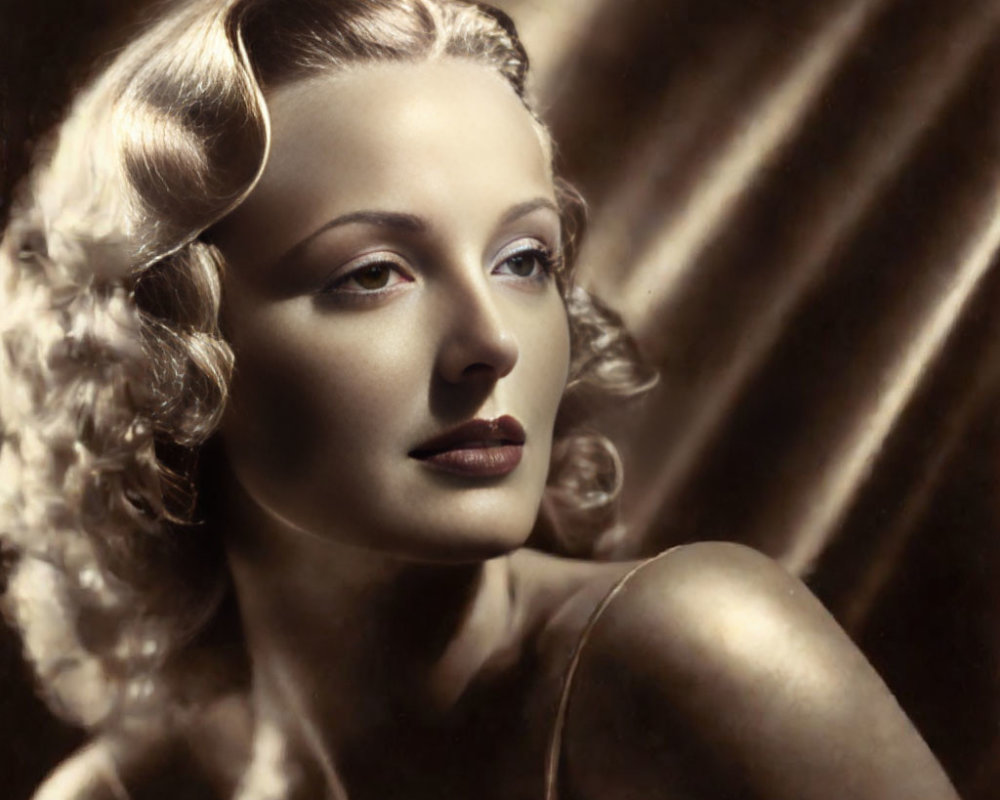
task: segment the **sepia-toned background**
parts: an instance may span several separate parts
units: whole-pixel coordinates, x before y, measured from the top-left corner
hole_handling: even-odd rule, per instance
[[[581,259],[583,280],[621,313],[663,378],[652,396],[627,413],[609,414],[599,423],[621,444],[628,472],[623,510],[631,532],[618,555],[650,553],[679,542],[721,538],[748,543],[774,556],[805,579],[870,657],[968,800],[1000,797],[1000,271],[1000,0],[508,0],[498,3],[517,20],[534,61],[536,95],[559,144],[559,168],[589,199],[592,229]],[[6,213],[12,187],[28,166],[32,143],[56,120],[70,91],[144,4],[135,0],[0,0],[1,213]],[[13,635],[0,634],[0,786],[22,799],[80,735],[54,722],[34,698]]]

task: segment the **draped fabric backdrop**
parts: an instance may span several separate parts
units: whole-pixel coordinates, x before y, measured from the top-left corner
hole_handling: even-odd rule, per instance
[[[1000,591],[996,487],[1000,473],[1000,122],[1000,0],[505,0],[534,58],[536,95],[559,144],[558,166],[589,200],[592,227],[582,255],[582,279],[622,315],[663,377],[654,393],[627,412],[609,413],[598,423],[622,448],[628,475],[622,506],[631,534],[616,555],[651,553],[675,543],[714,538],[744,542],[771,554],[805,579],[872,660],[968,800],[1000,797]],[[4,213],[12,184],[24,172],[31,140],[51,122],[92,57],[141,3],[120,0],[51,0],[39,5],[3,0],[1,63]],[[19,798],[79,736],[50,720],[33,699],[11,635],[0,649],[0,771]]]

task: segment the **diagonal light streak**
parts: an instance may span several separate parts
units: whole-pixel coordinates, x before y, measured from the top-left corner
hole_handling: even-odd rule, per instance
[[[664,229],[620,289],[620,295],[606,298],[621,311],[633,330],[639,331],[650,317],[648,309],[660,309],[696,263],[699,255],[767,161],[798,129],[811,105],[822,93],[844,54],[865,28],[864,24],[878,4],[875,0],[856,0],[837,13],[818,35],[805,44],[799,62],[768,95],[762,107],[751,109],[747,122],[707,172],[681,212]]]
[[[664,175],[680,163],[687,182],[700,184],[700,169],[692,169],[691,152],[700,149],[706,137],[724,139],[725,121],[732,109],[733,98],[742,96],[740,88],[759,61],[758,42],[752,34],[729,36],[711,57],[703,59],[677,90],[664,93],[655,112],[644,126],[647,131],[640,142],[621,154],[620,174],[628,176],[644,176],[643,180],[625,180],[618,183],[610,197],[600,202],[598,215],[593,221],[580,256],[579,280],[600,297],[610,301],[620,296],[623,275],[636,268],[633,250],[643,251],[636,247],[634,226],[622,226],[620,221],[638,218],[649,208],[656,208],[661,226],[685,210],[686,182],[682,182],[673,199],[666,203],[656,192],[664,182]]]
[[[977,18],[964,31],[963,47],[947,48],[948,57],[938,63],[931,79],[922,81],[920,102],[907,102],[892,121],[892,130],[881,138],[891,143],[874,145],[851,177],[850,186],[836,193],[836,204],[825,214],[816,218],[811,239],[804,250],[791,259],[786,275],[759,316],[755,319],[721,373],[706,392],[664,461],[645,488],[645,501],[636,505],[631,519],[637,530],[647,530],[658,510],[666,505],[682,478],[688,474],[721,422],[740,398],[743,388],[782,334],[787,320],[802,298],[822,276],[822,269],[837,246],[867,213],[878,193],[909,158],[929,124],[933,121],[991,39],[995,26]]]
[[[893,377],[885,390],[875,394],[867,412],[859,416],[856,428],[834,460],[834,465],[804,503],[804,510],[795,528],[797,534],[789,551],[782,560],[794,572],[805,571],[822,549],[831,531],[839,520],[894,423],[919,384],[921,377],[940,351],[944,342],[1000,249],[1000,179],[992,200],[990,213],[983,231],[970,245],[949,287],[921,327],[914,333],[910,346],[906,348],[892,371]]]
[[[970,425],[988,402],[995,401],[997,388],[1000,384],[1000,342],[992,342],[970,386],[955,407],[950,409],[934,453],[928,464],[924,465],[919,481],[909,489],[908,495],[890,528],[880,535],[878,545],[873,555],[869,558],[861,576],[852,590],[846,606],[837,616],[842,626],[857,640],[871,610],[875,607],[878,597],[893,575],[918,522],[923,516],[937,488],[964,441]]]

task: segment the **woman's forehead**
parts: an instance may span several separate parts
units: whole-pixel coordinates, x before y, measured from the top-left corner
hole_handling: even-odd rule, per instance
[[[254,237],[266,227],[301,232],[322,223],[323,219],[365,208],[446,217],[459,211],[467,217],[493,214],[529,198],[553,195],[551,168],[544,133],[511,88],[495,71],[467,60],[445,60],[364,65],[299,81],[274,90],[268,99],[272,129],[271,151],[261,181],[224,229],[240,229],[241,240],[249,230]],[[253,248],[257,254],[271,244],[263,241]]]

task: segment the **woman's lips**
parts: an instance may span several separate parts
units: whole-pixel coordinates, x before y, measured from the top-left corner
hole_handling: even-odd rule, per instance
[[[525,435],[524,429],[516,419],[507,414],[493,420],[475,419],[451,429],[426,441],[410,452],[410,456],[444,472],[469,477],[498,477],[511,473],[521,461]]]
[[[512,472],[520,463],[522,455],[522,445],[488,445],[447,450],[429,455],[420,459],[425,463],[445,472],[470,477],[500,477]]]

